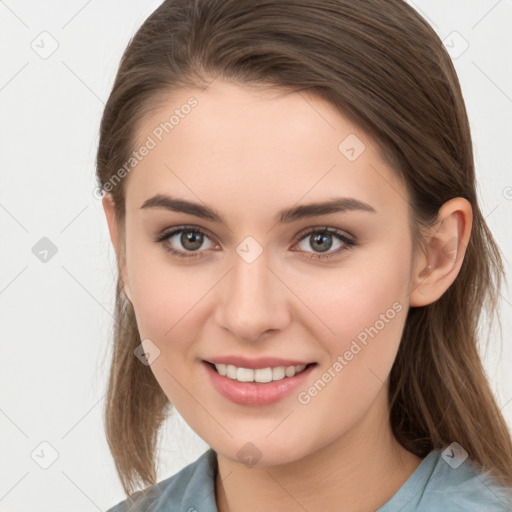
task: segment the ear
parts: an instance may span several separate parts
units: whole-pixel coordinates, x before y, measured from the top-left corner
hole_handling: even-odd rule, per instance
[[[434,302],[441,297],[454,281],[460,271],[467,246],[469,242],[473,218],[471,203],[464,198],[458,197],[450,200],[443,204],[439,210],[436,223],[428,232],[425,238],[426,242],[426,250],[419,255],[416,262],[411,283],[412,286],[409,301],[411,307],[423,306]]]
[[[111,194],[105,194],[102,199],[102,203],[108,226],[111,241],[115,252],[118,265],[118,270],[124,286],[123,289],[125,294],[132,303],[131,294],[126,273],[126,268],[124,263],[125,259],[122,253],[121,241],[119,231],[119,227],[116,216],[115,208],[115,204]]]

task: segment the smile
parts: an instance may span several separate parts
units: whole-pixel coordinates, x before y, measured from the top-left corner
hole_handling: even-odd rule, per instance
[[[307,365],[267,367],[267,368],[254,369],[239,367],[233,365],[219,364],[214,364],[214,366],[219,375],[228,377],[229,379],[236,380],[240,382],[249,382],[266,383],[292,377],[301,372],[305,369]]]
[[[238,405],[254,407],[271,405],[291,395],[294,390],[303,385],[310,374],[315,370],[317,363],[273,366],[271,361],[255,363],[259,368],[250,368],[224,363],[203,360],[202,365],[206,372],[206,377],[218,393],[230,401]]]

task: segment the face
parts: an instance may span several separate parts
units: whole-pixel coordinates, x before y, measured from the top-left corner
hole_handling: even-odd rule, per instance
[[[134,307],[138,327],[156,379],[170,400],[191,427],[218,452],[234,460],[252,456],[255,463],[272,465],[297,460],[350,433],[371,410],[384,402],[387,379],[397,351],[409,304],[412,250],[406,189],[394,171],[385,163],[370,138],[321,99],[301,93],[285,94],[230,84],[219,79],[203,91],[192,89],[175,93],[138,128],[139,159],[126,178],[126,253],[125,290]],[[332,201],[331,208],[311,207]]]

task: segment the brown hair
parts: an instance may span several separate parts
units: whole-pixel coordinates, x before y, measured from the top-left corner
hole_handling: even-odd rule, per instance
[[[401,0],[166,0],[142,25],[125,50],[102,120],[97,158],[97,181],[103,189],[134,151],[137,128],[147,114],[174,91],[186,87],[204,87],[218,76],[242,85],[265,84],[288,91],[308,91],[328,101],[377,142],[383,154],[404,181],[410,196],[412,239],[421,245],[420,228],[432,226],[442,204],[455,196],[469,200],[473,210],[472,232],[460,273],[447,291],[433,304],[409,309],[401,344],[390,375],[390,420],[395,437],[407,450],[421,457],[456,440],[469,454],[471,461],[506,485],[512,486],[512,445],[509,431],[491,390],[478,351],[478,324],[485,305],[493,318],[504,271],[499,250],[483,218],[477,200],[471,136],[463,98],[455,69],[437,34],[417,12]],[[150,370],[134,356],[134,349],[141,343],[131,303],[124,297],[118,274],[113,352],[105,411],[106,436],[126,495],[138,487],[156,484],[155,460],[158,432],[172,407]],[[125,180],[111,189],[121,234],[124,229]],[[118,254],[118,272],[124,253]]]

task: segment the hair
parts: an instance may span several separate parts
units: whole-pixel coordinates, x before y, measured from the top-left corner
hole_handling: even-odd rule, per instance
[[[498,313],[496,306],[504,272],[500,251],[484,219],[477,200],[471,134],[461,89],[452,61],[435,31],[413,8],[401,0],[166,0],[150,15],[130,41],[124,53],[101,122],[97,162],[97,184],[104,189],[136,148],[137,127],[175,91],[187,88],[204,88],[218,77],[243,86],[268,86],[293,92],[306,91],[330,103],[375,141],[385,158],[405,184],[409,197],[411,233],[415,248],[422,245],[421,229],[434,226],[442,203],[459,196],[470,202],[473,213],[472,232],[459,274],[447,291],[431,305],[409,308],[400,345],[389,378],[390,422],[394,436],[403,447],[422,459],[433,449],[441,449],[455,441],[462,446],[476,466],[507,486],[512,486],[512,446],[510,433],[489,384],[479,354],[479,327],[484,310],[492,317]],[[125,179],[110,190],[121,235],[119,254],[112,357],[104,415],[106,436],[125,493],[156,484],[156,454],[159,430],[173,408],[150,369],[134,356],[134,350],[141,342],[133,307],[122,292],[121,269],[124,256],[123,233],[125,226]]]

